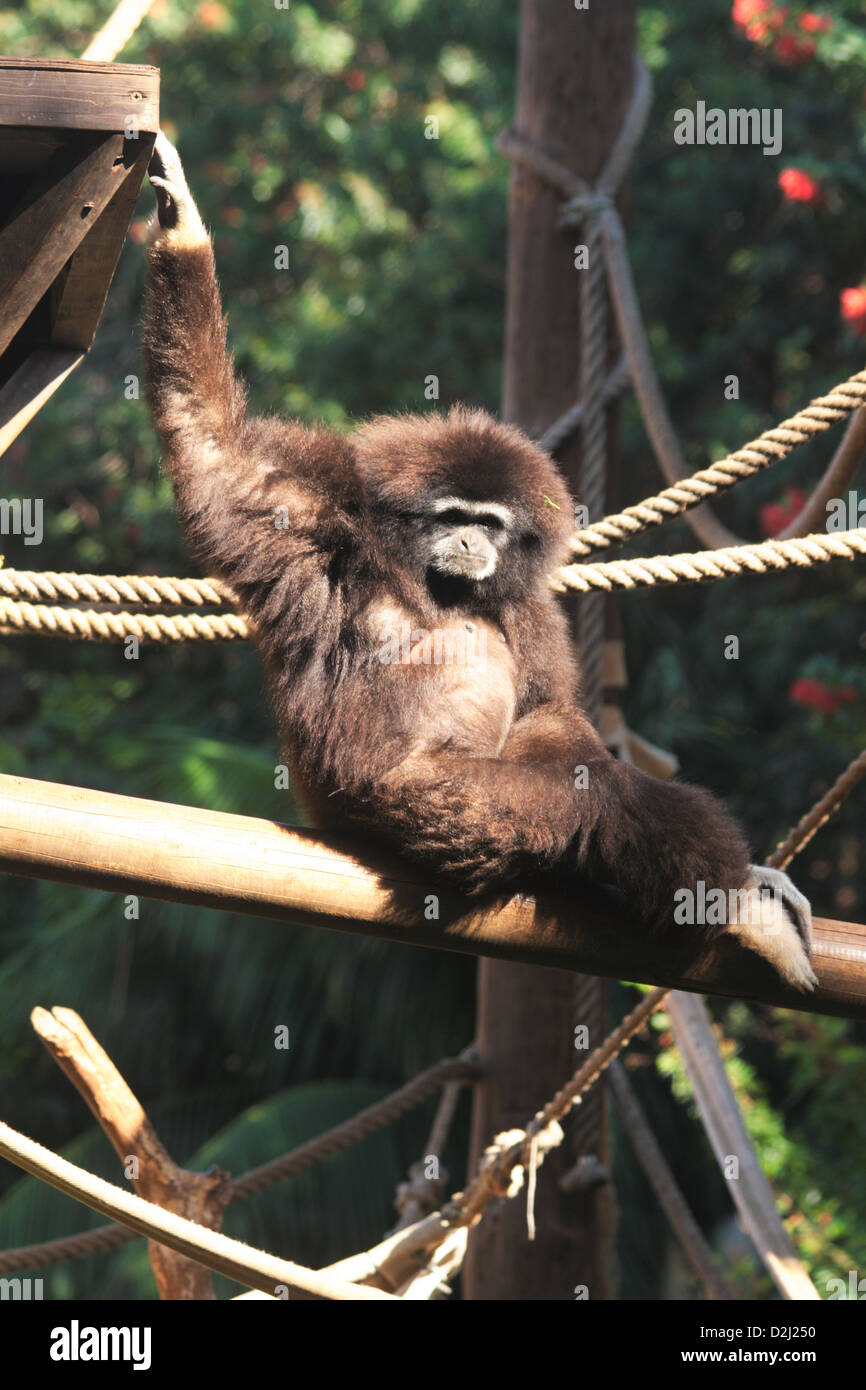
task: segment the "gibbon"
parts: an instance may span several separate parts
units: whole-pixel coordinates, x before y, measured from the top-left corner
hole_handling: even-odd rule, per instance
[[[523,433],[476,408],[373,418],[348,434],[250,414],[228,350],[213,251],[174,148],[160,135],[150,168],[158,205],[149,240],[144,342],[148,396],[184,530],[202,566],[231,585],[255,637],[292,783],[315,825],[349,827],[381,842],[470,894],[555,879],[613,884],[650,929],[675,931],[675,895],[686,891],[734,904],[714,922],[688,928],[700,942],[726,931],[769,960],[783,977],[800,989],[812,988],[810,908],[784,873],[750,864],[744,836],[718,800],[702,788],[651,778],[610,755],[577,702],[578,674],[565,616],[547,582],[550,571],[566,560],[574,507],[556,464]]]

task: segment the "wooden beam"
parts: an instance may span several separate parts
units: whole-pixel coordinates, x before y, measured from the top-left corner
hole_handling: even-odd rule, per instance
[[[154,137],[148,133],[138,140],[125,142],[123,171],[117,179],[114,193],[99,215],[94,204],[92,217],[96,219],[72,258],[56,305],[51,332],[51,344],[58,346],[77,347],[86,352],[92,342],[103,310],[153,148]]]
[[[84,60],[15,58],[1,57],[0,62],[0,126],[23,127],[60,127],[66,130],[123,131],[130,117],[134,117],[141,130],[155,133],[158,127],[159,69],[150,66],[89,62]]]
[[[0,388],[0,456],[4,452],[80,362],[85,354],[74,349],[39,348],[32,353]]]
[[[159,72],[156,68],[59,59],[0,59],[0,180],[7,195],[0,216],[0,451],[1,454],[92,343],[158,129]],[[78,350],[52,355],[50,349]]]
[[[129,174],[128,143],[120,133],[103,137],[85,137],[97,143],[64,147],[28,190],[20,210],[0,233],[0,300],[4,309],[0,326],[0,352],[4,351],[22,324],[93,228]],[[62,345],[88,347],[92,333],[85,342],[64,340]],[[128,222],[128,216],[120,235],[121,244]]]
[[[470,901],[400,860],[365,854],[362,860],[345,837],[319,834],[273,822],[0,774],[0,870],[122,893],[189,903],[434,947],[705,993],[744,998],[820,1014],[866,1019],[866,925],[818,919],[815,924],[815,966],[820,988],[806,997],[786,986],[762,960],[726,939],[697,955],[682,944],[653,937],[613,892],[572,884],[555,892]],[[435,901],[439,916],[430,920]]]

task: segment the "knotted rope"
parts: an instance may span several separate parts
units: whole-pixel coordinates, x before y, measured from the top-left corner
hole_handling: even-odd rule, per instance
[[[665,491],[577,533],[573,553],[580,555],[624,540],[681,513],[704,542],[712,548],[735,546],[739,539],[702,505],[709,498],[761,470],[866,403],[862,372],[726,459],[690,477],[654,369],[627,252],[626,234],[613,197],[644,125],[651,95],[650,75],[641,60],[636,57],[632,104],[613,155],[595,189],[512,129],[503,132],[497,144],[501,152],[558,188],[566,200],[562,212],[562,225],[568,227],[589,218],[602,241],[611,294],[628,369],[660,467],[670,485]],[[818,523],[817,508],[846,487],[861,460],[866,439],[866,416],[859,415],[845,436],[813,495],[785,533],[787,538],[804,534]],[[539,442],[552,452],[583,422],[583,401],[562,416]],[[700,506],[702,510],[689,516],[691,509]],[[612,381],[602,389],[611,392]]]
[[[866,403],[866,371],[860,371],[825,395],[816,398],[793,417],[768,430],[733,453],[650,497],[579,531],[571,540],[574,555],[584,555],[626,540],[685,512],[707,499],[762,471],[832,426]]]

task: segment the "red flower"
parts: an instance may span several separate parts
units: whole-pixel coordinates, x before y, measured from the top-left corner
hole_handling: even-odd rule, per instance
[[[780,62],[790,66],[798,66],[808,61],[815,55],[816,45],[813,40],[802,40],[792,35],[784,34],[777,38],[772,49],[775,56]]]
[[[800,488],[789,488],[782,502],[770,503],[761,508],[759,516],[760,524],[764,534],[770,537],[778,535],[799,515],[807,499],[806,495]]]
[[[216,0],[204,0],[196,9],[195,16],[204,29],[218,32],[225,29],[229,20],[229,15],[225,7]]]
[[[804,171],[793,167],[789,167],[782,170],[778,176],[778,186],[788,200],[795,202],[818,204],[822,201],[822,195],[819,183]]]
[[[840,312],[842,317],[854,333],[860,336],[866,334],[866,285],[861,285],[843,290],[840,295]]]
[[[830,687],[820,680],[807,678],[798,678],[792,685],[789,692],[789,698],[793,702],[825,714],[833,713],[843,705],[855,700],[856,692],[852,686]]]
[[[354,68],[347,72],[345,78],[345,85],[352,91],[360,91],[366,86],[366,74],[360,69]]]
[[[829,32],[832,27],[832,20],[830,16],[822,15],[812,12],[806,12],[799,17],[799,26],[804,32],[813,33]]]
[[[733,23],[743,30],[747,38],[754,42],[759,42],[773,32],[781,28],[787,16],[787,7],[774,4],[772,0],[734,0],[732,8]]]

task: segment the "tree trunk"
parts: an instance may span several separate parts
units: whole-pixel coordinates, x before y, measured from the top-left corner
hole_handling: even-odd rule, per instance
[[[605,162],[631,97],[636,0],[621,0],[580,10],[563,0],[522,0],[516,123],[517,133],[593,184]],[[528,1241],[525,1204],[519,1197],[491,1208],[471,1237],[463,1284],[465,1298],[478,1300],[567,1300],[583,1285],[591,1298],[609,1298],[613,1195],[604,1183],[565,1194],[557,1184],[580,1156],[591,1154],[607,1163],[603,1089],[598,1085],[570,1123],[566,1143],[547,1158],[540,1173],[535,1201],[536,1239]],[[558,228],[561,193],[520,166],[514,165],[510,188],[508,290],[503,416],[536,437],[579,398],[581,272],[574,267],[574,246],[584,240],[583,233]],[[471,1161],[474,1166],[495,1133],[524,1123],[563,1083],[587,1053],[575,1051],[575,1024],[588,1024],[590,1048],[600,1043],[604,1030],[603,982],[556,971],[485,959],[479,966],[478,1041],[489,1072],[474,1094]],[[579,500],[580,436],[562,447],[559,462]],[[608,459],[615,441],[615,409],[608,411]],[[576,630],[578,600],[568,606]]]

